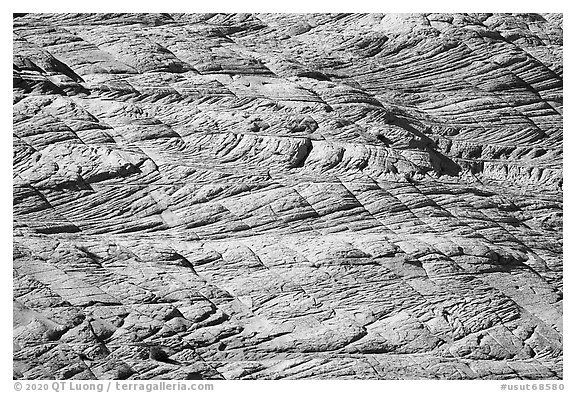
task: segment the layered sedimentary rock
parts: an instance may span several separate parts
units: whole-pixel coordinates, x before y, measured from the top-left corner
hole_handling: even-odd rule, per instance
[[[184,379],[325,378],[554,379],[562,377],[562,15],[460,14],[361,15],[351,14],[157,14],[30,14],[14,16],[13,60],[14,378]]]

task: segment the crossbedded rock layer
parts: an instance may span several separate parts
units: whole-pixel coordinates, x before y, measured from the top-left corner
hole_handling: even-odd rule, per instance
[[[31,14],[14,16],[13,73],[14,186],[14,374],[16,378],[226,379],[251,378],[507,378],[562,378],[562,16],[493,14],[366,14],[234,14]]]

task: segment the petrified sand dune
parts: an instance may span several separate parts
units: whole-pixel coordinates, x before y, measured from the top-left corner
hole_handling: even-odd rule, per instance
[[[14,274],[14,378],[139,379],[162,378],[323,378],[562,379],[562,15],[460,14],[361,15],[351,14],[157,14],[26,14],[14,16],[13,150]]]

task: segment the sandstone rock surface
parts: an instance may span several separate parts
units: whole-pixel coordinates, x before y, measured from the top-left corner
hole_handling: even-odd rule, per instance
[[[14,377],[29,379],[247,379],[313,378],[562,379],[562,15],[526,14],[282,14],[26,14],[13,17],[13,165]]]

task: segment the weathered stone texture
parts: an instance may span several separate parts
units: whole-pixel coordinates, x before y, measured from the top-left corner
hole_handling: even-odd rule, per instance
[[[379,15],[331,14],[278,15],[174,14],[170,15],[30,14],[14,18],[13,148],[14,276],[14,378],[175,378],[330,378],[553,379],[562,377],[562,15],[458,14]]]

